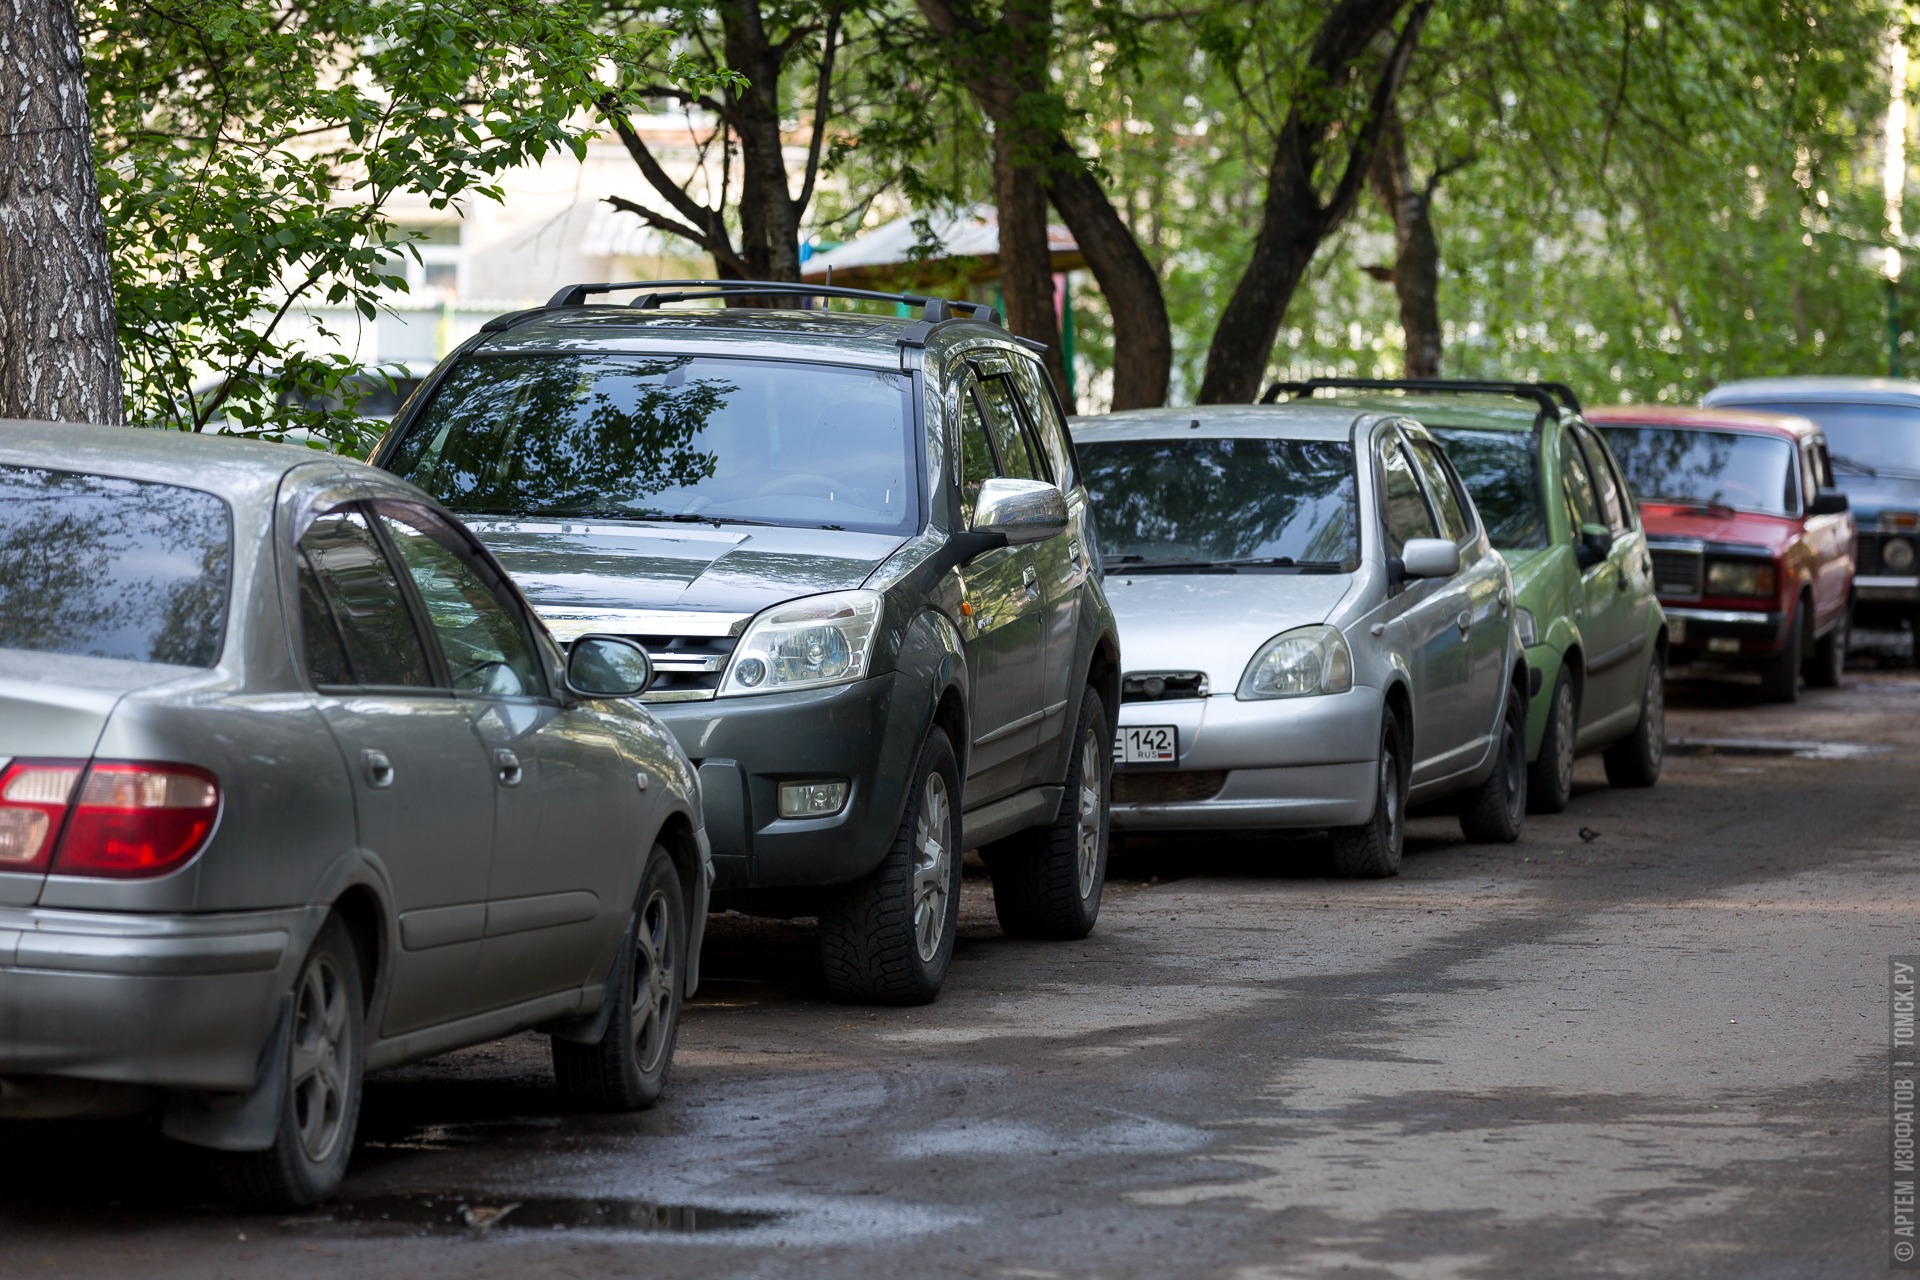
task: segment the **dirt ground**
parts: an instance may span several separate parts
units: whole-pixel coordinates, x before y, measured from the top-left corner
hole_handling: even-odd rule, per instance
[[[1920,675],[1889,663],[1787,708],[1757,706],[1742,683],[1701,679],[1672,686],[1667,773],[1652,792],[1614,792],[1589,760],[1567,813],[1531,819],[1518,845],[1468,847],[1449,817],[1416,820],[1403,875],[1380,883],[1330,879],[1317,837],[1135,842],[1116,863],[1097,932],[1082,944],[1020,944],[998,935],[986,881],[970,876],[953,974],[939,1003],[915,1010],[845,1009],[824,999],[804,926],[715,919],[702,994],[684,1022],[670,1096],[651,1114],[613,1119],[567,1112],[552,1095],[543,1041],[519,1037],[378,1077],[369,1086],[361,1149],[340,1201],[315,1215],[247,1219],[213,1208],[193,1162],[129,1124],[0,1127],[0,1276],[62,1276],[1207,1277],[1863,1276],[1886,1268],[1886,957],[1920,950]]]

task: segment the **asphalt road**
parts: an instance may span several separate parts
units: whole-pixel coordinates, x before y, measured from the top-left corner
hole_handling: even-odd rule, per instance
[[[762,1276],[1219,1277],[1862,1276],[1886,1270],[1885,976],[1889,954],[1920,950],[1920,676],[1868,669],[1790,709],[1755,707],[1744,688],[1706,681],[1674,687],[1667,774],[1653,792],[1613,793],[1590,760],[1566,815],[1532,819],[1517,846],[1467,847],[1450,818],[1419,819],[1398,880],[1349,883],[1324,876],[1316,839],[1169,842],[1130,849],[1109,888],[1097,934],[1079,945],[1013,943],[998,936],[985,881],[971,878],[949,990],[935,1007],[895,1012],[840,1008],[822,998],[802,928],[716,919],[703,995],[684,1023],[670,1097],[649,1115],[612,1119],[568,1113],[552,1097],[543,1043],[520,1037],[389,1074],[370,1083],[362,1148],[339,1203],[311,1216],[245,1219],[209,1206],[193,1165],[125,1124],[0,1127],[0,1273],[9,1276]]]

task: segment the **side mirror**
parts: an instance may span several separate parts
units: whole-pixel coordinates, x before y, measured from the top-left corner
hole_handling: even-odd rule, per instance
[[[1850,499],[1846,493],[1837,489],[1823,488],[1817,491],[1809,507],[1808,515],[1813,516],[1823,516],[1843,514],[1850,510]]]
[[[1057,486],[1045,481],[1004,478],[993,478],[984,482],[975,501],[975,512],[971,530],[973,534],[1003,536],[1007,545],[1014,545],[1042,541],[1067,531],[1068,517],[1065,496]]]
[[[1400,557],[1403,576],[1410,578],[1444,578],[1454,576],[1461,567],[1459,548],[1452,542],[1442,539],[1419,538],[1409,540],[1404,546]]]
[[[1576,560],[1583,570],[1594,566],[1605,560],[1611,552],[1614,538],[1609,530],[1598,524],[1582,524],[1575,545]]]
[[[606,635],[586,635],[575,640],[569,653],[565,683],[571,693],[584,698],[623,698],[639,695],[651,684],[654,674],[648,654],[638,643],[623,637]]]

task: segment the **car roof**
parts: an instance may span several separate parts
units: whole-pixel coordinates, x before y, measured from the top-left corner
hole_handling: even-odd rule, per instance
[[[1203,438],[1275,438],[1348,442],[1355,425],[1363,419],[1384,416],[1375,411],[1365,412],[1316,400],[1275,405],[1220,405],[1132,410],[1100,415],[1075,416],[1071,421],[1076,444],[1110,440],[1149,440],[1187,437],[1196,432]]]
[[[217,435],[159,429],[29,421],[0,421],[0,463],[64,471],[76,471],[183,486],[238,500],[259,495],[263,488],[270,493],[289,469],[311,462],[332,459],[344,465],[362,465],[303,447]]]
[[[1351,410],[1409,417],[1430,428],[1531,431],[1540,415],[1538,405],[1495,394],[1457,394],[1427,395],[1386,391],[1374,393],[1347,391],[1335,395],[1315,394],[1314,403],[1343,406]]]
[[[1710,407],[1735,404],[1792,401],[1920,405],[1920,381],[1879,377],[1851,376],[1795,376],[1751,379],[1722,384],[1709,392],[1703,401]]]
[[[809,358],[899,369],[901,332],[919,319],[848,311],[747,308],[674,308],[640,309],[624,306],[549,307],[507,318],[503,327],[487,333],[477,352],[645,352],[669,346],[678,351],[739,357],[763,355],[779,358]],[[962,334],[1008,342],[1007,330],[985,322],[958,318],[939,325],[942,336]]]
[[[1804,417],[1762,411],[1644,404],[1639,405],[1599,406],[1588,411],[1587,418],[1597,426],[1609,423],[1670,426],[1684,429],[1730,431],[1770,435],[1797,439],[1822,433],[1818,424]]]

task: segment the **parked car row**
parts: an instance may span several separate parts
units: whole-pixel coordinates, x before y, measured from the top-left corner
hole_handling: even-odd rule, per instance
[[[216,1151],[233,1195],[259,1206],[311,1204],[337,1187],[352,1147],[363,1073],[531,1027],[549,1035],[558,1087],[592,1107],[638,1109],[662,1094],[709,907],[815,919],[827,989],[845,1002],[921,1003],[942,989],[957,933],[963,853],[978,851],[1009,936],[1076,940],[1096,926],[1113,829],[1327,829],[1340,872],[1387,877],[1399,869],[1409,806],[1449,804],[1471,841],[1516,840],[1528,813],[1566,807],[1576,753],[1601,752],[1615,786],[1652,786],[1662,767],[1665,662],[1697,648],[1830,674],[1844,658],[1852,540],[1816,428],[1754,417],[1746,427],[1583,412],[1556,384],[1324,381],[1273,388],[1264,404],[1067,419],[1040,362],[985,306],[840,289],[696,281],[566,287],[547,305],[495,319],[423,379],[366,466],[285,446],[45,424],[0,424],[0,1116],[158,1113],[165,1134]],[[824,297],[897,305],[911,315],[673,304]]]

